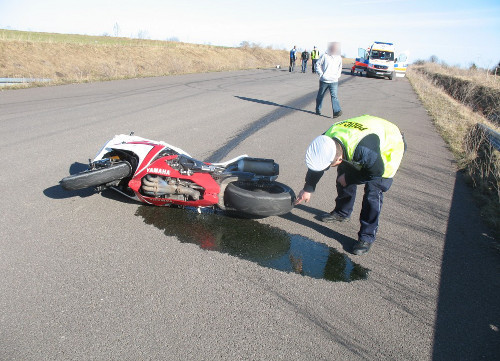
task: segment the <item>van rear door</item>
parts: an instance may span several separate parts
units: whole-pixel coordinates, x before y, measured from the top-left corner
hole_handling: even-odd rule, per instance
[[[407,68],[409,61],[409,53],[410,52],[407,51],[400,53],[395,61],[394,67],[395,73],[397,77],[405,77]]]

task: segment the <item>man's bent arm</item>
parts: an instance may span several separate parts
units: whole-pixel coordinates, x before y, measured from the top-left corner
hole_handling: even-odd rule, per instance
[[[303,190],[307,192],[312,193],[314,192],[317,184],[322,177],[324,173],[324,171],[313,171],[309,169],[308,170],[305,180],[305,184]]]
[[[323,56],[317,61],[316,66],[316,72],[319,76],[321,78],[323,76],[323,72],[322,65],[324,62],[324,56]]]

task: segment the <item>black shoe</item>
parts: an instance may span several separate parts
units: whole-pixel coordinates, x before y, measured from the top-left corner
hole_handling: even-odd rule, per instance
[[[370,250],[372,243],[360,241],[358,241],[354,246],[352,252],[353,254],[358,255],[362,255],[366,253]]]
[[[333,118],[336,118],[341,116],[342,115],[342,111],[340,111],[338,112],[333,114]]]
[[[346,222],[350,220],[350,217],[346,217],[342,216],[337,213],[333,211],[331,213],[327,213],[323,214],[318,217],[320,221],[327,223],[338,222]]]
[[[316,110],[315,114],[316,112],[316,116],[317,115],[321,116],[323,114],[318,110]]]

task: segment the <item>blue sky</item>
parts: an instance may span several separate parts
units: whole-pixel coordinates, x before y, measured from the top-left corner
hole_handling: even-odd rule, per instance
[[[105,33],[114,34],[114,24],[118,23],[121,36],[136,36],[141,31],[153,39],[165,39],[175,37],[185,42],[206,43],[217,45],[236,46],[243,40],[288,49],[295,45],[309,50],[315,45],[324,50],[328,41],[342,41],[343,53],[353,58],[356,54],[358,47],[367,47],[373,40],[394,42],[399,51],[410,50],[412,60],[426,58],[433,54],[452,65],[468,66],[472,62],[484,67],[491,67],[500,61],[500,0],[464,0],[315,0],[311,1],[257,0],[234,1],[224,0],[132,0],[86,0],[82,1],[64,0],[0,0],[0,28],[10,28],[20,30],[98,35]]]

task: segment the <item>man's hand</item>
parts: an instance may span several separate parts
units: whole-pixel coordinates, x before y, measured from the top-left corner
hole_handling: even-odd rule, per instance
[[[298,205],[299,204],[303,201],[306,203],[308,203],[311,197],[311,193],[303,190],[301,190],[298,195],[294,203],[294,205]]]
[[[345,177],[345,174],[341,174],[343,175],[338,176],[337,181],[341,186],[346,187],[347,185]]]

